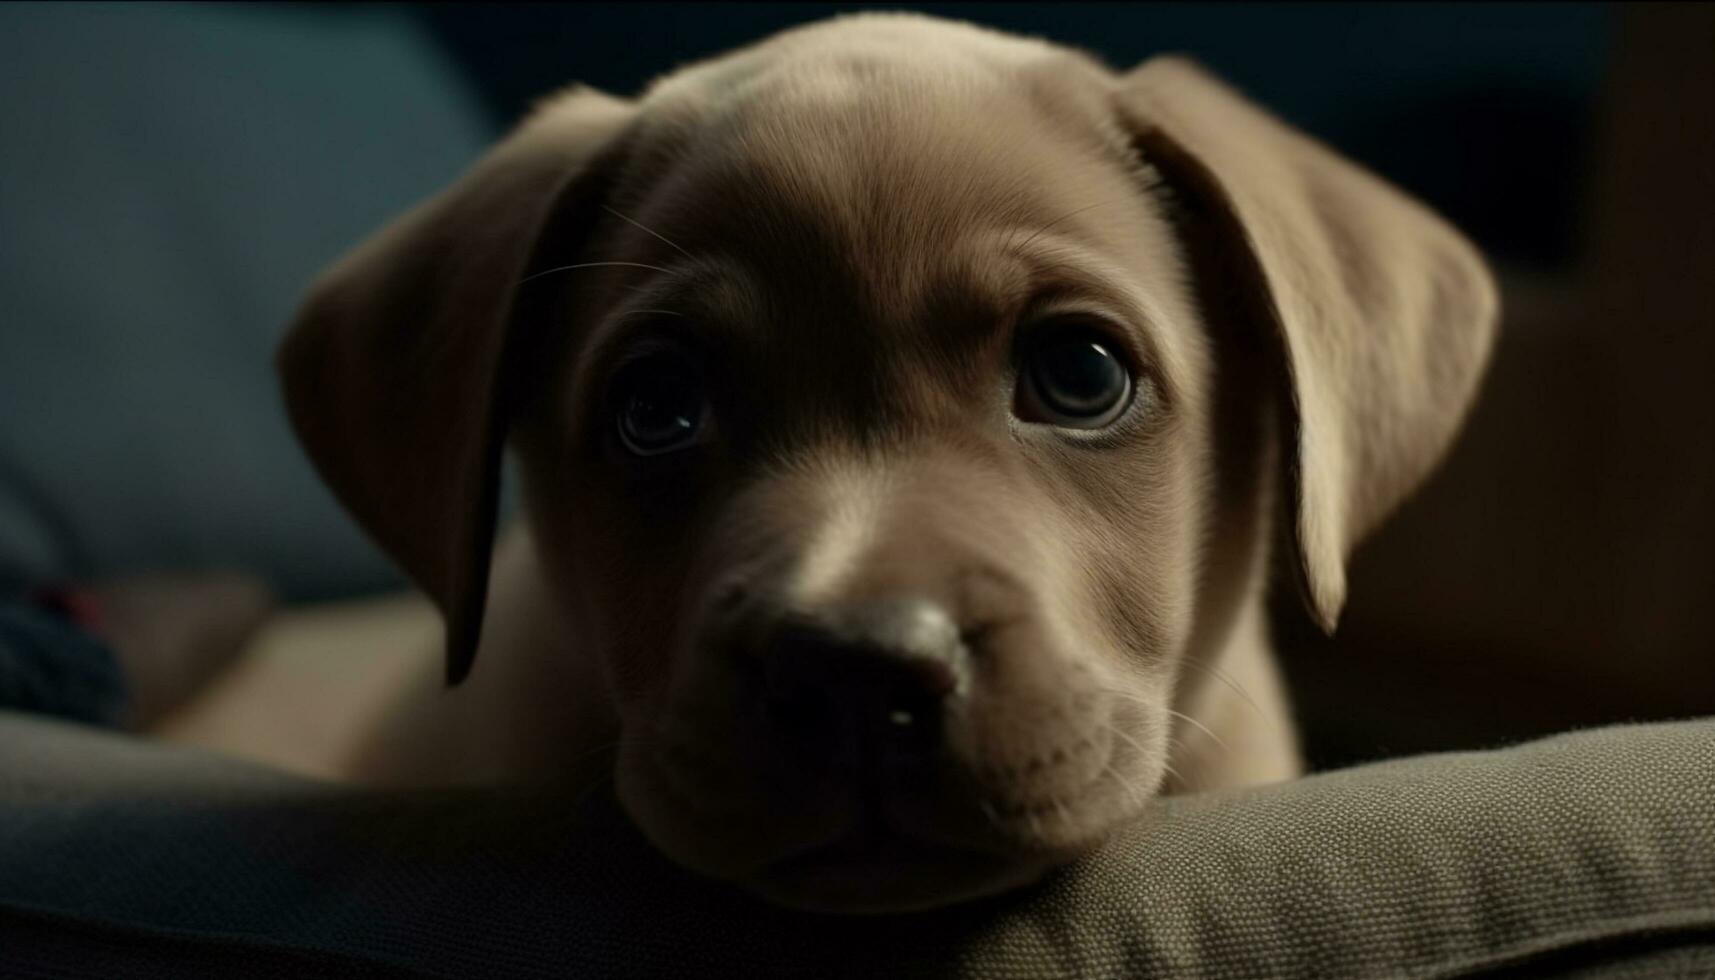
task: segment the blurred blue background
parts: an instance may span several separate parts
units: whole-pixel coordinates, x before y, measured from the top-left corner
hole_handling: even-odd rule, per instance
[[[1509,316],[1487,395],[1448,470],[1359,559],[1345,633],[1334,647],[1308,633],[1287,605],[1276,612],[1322,760],[1465,743],[1617,717],[1715,710],[1715,638],[1711,444],[1703,374],[1710,366],[1709,237],[1710,25],[1704,14],[1580,4],[976,4],[912,7],[1083,47],[1120,68],[1165,51],[1191,54],[1286,118],[1433,204],[1477,240],[1501,272]],[[0,590],[154,568],[236,566],[262,572],[291,600],[328,599],[399,587],[401,581],[319,484],[283,422],[269,359],[298,297],[315,272],[388,218],[447,183],[539,97],[575,80],[627,95],[674,67],[855,4],[210,4],[7,4],[0,11]]]

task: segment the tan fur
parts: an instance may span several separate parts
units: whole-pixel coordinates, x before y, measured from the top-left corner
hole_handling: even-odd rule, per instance
[[[1083,851],[1155,793],[1285,780],[1299,768],[1289,713],[1269,656],[1262,601],[1279,488],[1311,608],[1331,628],[1343,598],[1346,554],[1431,467],[1452,437],[1481,372],[1496,315],[1493,290],[1476,252],[1434,216],[1179,60],[1159,59],[1123,75],[1049,44],[913,15],[861,15],[803,28],[663,78],[635,103],[580,89],[556,97],[456,185],[346,258],[319,282],[281,355],[289,403],[304,443],[336,493],[446,613],[449,677],[469,681],[445,693],[425,675],[342,765],[358,778],[438,782],[567,778],[601,746],[617,743],[618,794],[642,830],[673,859],[792,904],[855,910],[933,905],[1016,885]],[[789,856],[842,838],[854,818],[850,786],[801,762],[757,717],[739,660],[758,608],[835,613],[908,596],[952,615],[972,654],[934,766],[884,798],[889,830],[925,850],[879,853],[873,873],[790,870]],[[713,442],[666,469],[634,465],[603,448],[606,372],[654,317],[693,333],[728,393]],[[1012,418],[1014,331],[1067,310],[1100,316],[1146,373],[1147,408],[1093,438]],[[505,541],[487,587],[499,453],[508,436],[524,477],[526,519]]]

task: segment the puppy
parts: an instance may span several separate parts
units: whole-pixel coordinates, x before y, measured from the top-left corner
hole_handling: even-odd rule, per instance
[[[315,286],[279,357],[290,413],[307,451],[343,503],[444,612],[447,692],[429,678],[376,724],[353,775],[408,782],[567,778],[591,753],[613,745],[617,795],[639,828],[671,859],[789,905],[846,912],[916,909],[1009,889],[1083,852],[1159,793],[1287,780],[1300,767],[1287,708],[1269,655],[1262,601],[1277,522],[1310,612],[1331,630],[1343,603],[1347,554],[1425,475],[1453,437],[1482,374],[1498,309],[1490,276],[1472,246],[1430,212],[1177,58],[1155,59],[1123,74],[1057,45],[914,15],[861,15],[804,27],[660,79],[635,101],[576,87],[549,100],[459,181],[338,262]],[[515,450],[525,515],[490,567],[503,446]]]

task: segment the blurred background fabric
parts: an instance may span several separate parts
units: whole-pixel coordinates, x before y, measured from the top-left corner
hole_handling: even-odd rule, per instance
[[[1337,638],[1320,637],[1282,587],[1273,611],[1313,762],[1325,766],[1411,751],[1491,745],[1583,724],[1715,713],[1715,310],[1715,14],[1708,5],[1490,4],[1088,4],[930,4],[911,8],[1084,47],[1119,68],[1165,51],[1191,54],[1286,119],[1432,204],[1472,237],[1497,267],[1506,314],[1487,388],[1448,464],[1354,559],[1350,605]],[[667,70],[856,5],[855,4],[11,5],[0,7],[0,566],[0,590],[46,579],[105,575],[151,567],[236,565],[266,574],[289,599],[327,599],[398,587],[401,581],[317,481],[285,426],[268,359],[300,293],[318,269],[394,214],[446,184],[539,98],[575,80],[630,95]]]
[[[128,4],[0,5],[0,348],[0,591],[48,578],[115,574],[147,566],[233,564],[263,570],[292,598],[323,598],[401,581],[341,512],[295,447],[272,376],[271,351],[304,286],[340,251],[406,206],[452,180],[486,145],[491,129],[466,84],[411,13],[401,10]]]

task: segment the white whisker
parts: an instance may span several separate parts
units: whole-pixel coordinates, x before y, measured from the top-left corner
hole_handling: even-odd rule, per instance
[[[1123,740],[1137,752],[1140,758],[1147,758],[1149,754],[1143,745],[1142,745],[1128,733],[1110,721],[1106,726],[1110,734]]]
[[[1187,714],[1180,712],[1141,696],[1125,691],[1103,688],[1102,693],[1164,712],[1173,717],[1181,719],[1198,729],[1205,734],[1224,750],[1231,751],[1231,747],[1213,731],[1201,722]]]
[[[556,273],[580,269],[598,267],[630,267],[647,269],[665,274],[671,274],[671,270],[655,265],[644,263],[620,261],[598,261],[573,264],[551,268],[537,272],[525,277],[519,281],[518,285],[522,285],[539,278]]]
[[[637,315],[661,315],[677,317],[683,317],[686,315],[675,311],[660,309],[644,309],[643,308],[626,310],[620,313],[618,318],[622,318]]]
[[[1163,762],[1164,771],[1170,776],[1182,787],[1188,790],[1193,789],[1192,784],[1174,767],[1171,764]]]
[[[1183,666],[1193,667],[1206,672],[1232,690],[1248,705],[1260,715],[1264,714],[1261,708],[1241,686],[1213,666],[1194,662],[1186,661]]]
[[[1163,710],[1172,716],[1183,720],[1205,734],[1225,751],[1231,751],[1231,747],[1211,729],[1201,722],[1187,714],[1163,706]]]
[[[673,248],[688,258],[692,257],[688,251],[659,233],[635,220],[606,205],[602,205],[604,210],[661,241]]]
[[[1133,805],[1142,806],[1149,798],[1149,792],[1140,789],[1121,776],[1115,766],[1111,754],[1107,769],[1115,774],[1115,778],[1127,791]],[[1109,721],[1106,726],[1109,733],[1123,741],[1137,753],[1140,759],[1147,759],[1152,754],[1131,734]],[[1170,770],[1172,768],[1164,760],[1163,764]]]
[[[1128,804],[1135,808],[1140,808],[1148,802],[1148,795],[1141,791],[1116,768],[1111,757],[1104,768],[1103,772],[1111,777],[1110,782],[1118,788],[1126,798]]]
[[[1110,200],[1093,203],[1073,210],[1062,215],[1038,229],[1022,242],[1015,245],[1009,240],[1005,250],[1012,252],[1021,251],[1039,237],[1066,221],[1077,215],[1096,208],[1112,205],[1123,199]],[[1016,232],[1013,237],[1016,238]]]

